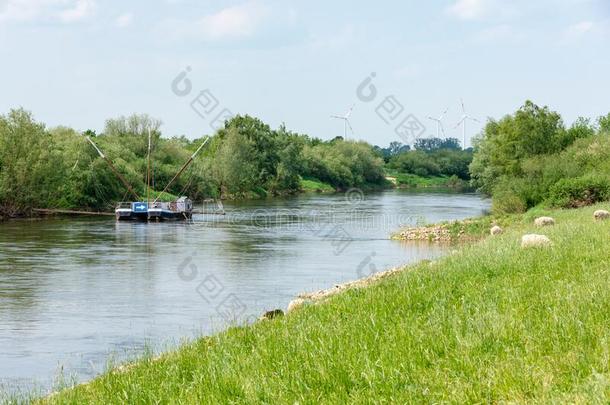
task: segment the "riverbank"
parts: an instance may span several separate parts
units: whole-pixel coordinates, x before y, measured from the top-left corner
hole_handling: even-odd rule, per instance
[[[425,177],[410,173],[401,173],[389,171],[386,175],[386,179],[390,181],[396,188],[414,188],[437,189],[446,189],[460,191],[474,191],[470,186],[468,181],[461,179],[456,176],[433,176]]]
[[[373,399],[394,402],[605,402],[610,396],[610,367],[608,355],[610,300],[607,243],[610,221],[595,222],[592,215],[597,207],[551,212],[558,224],[544,229],[536,228],[527,214],[508,222],[503,234],[465,245],[452,255],[433,262],[425,262],[396,271],[365,288],[352,288],[326,298],[321,305],[305,305],[286,316],[244,327],[236,327],[214,336],[199,339],[155,360],[145,359],[136,363],[125,372],[111,371],[84,385],[60,393],[48,399],[49,403],[153,402],[309,402],[323,399],[330,402],[357,402]],[[546,249],[522,250],[518,244],[523,233],[545,233],[554,244]]]
[[[466,181],[444,177],[434,177],[426,178],[410,174],[400,174],[386,177],[385,182],[378,184],[366,183],[357,188],[337,189],[329,184],[312,177],[300,178],[300,189],[296,192],[289,192],[282,194],[273,195],[266,190],[260,187],[253,191],[237,195],[224,195],[222,201],[240,201],[263,200],[275,198],[282,198],[304,194],[324,194],[345,193],[355,189],[364,192],[380,191],[391,189],[424,189],[447,190],[461,192],[470,190]],[[74,215],[90,213],[97,216],[109,214],[114,215],[114,205],[110,204],[103,210],[86,207],[35,207],[24,210],[7,210],[5,214],[0,206],[0,221],[10,219],[35,217],[43,215]],[[165,202],[175,201],[179,196],[168,193],[162,193],[155,191],[151,191],[151,199],[156,198]]]

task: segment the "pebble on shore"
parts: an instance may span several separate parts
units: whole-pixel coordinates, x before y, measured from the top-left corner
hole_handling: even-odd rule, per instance
[[[465,231],[461,228],[457,233],[451,232],[447,225],[441,224],[442,225],[437,225],[408,228],[395,235],[394,239],[413,241],[444,242],[450,242],[456,239],[459,240],[465,236]]]

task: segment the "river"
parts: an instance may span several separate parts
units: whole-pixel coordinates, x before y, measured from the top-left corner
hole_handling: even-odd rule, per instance
[[[104,371],[109,363],[140,355],[145,350],[162,351],[179,344],[181,340],[215,332],[232,324],[250,321],[269,309],[284,308],[297,293],[324,288],[398,265],[440,256],[446,248],[435,244],[391,241],[387,237],[401,225],[430,223],[482,215],[490,204],[479,195],[395,190],[369,194],[304,195],[292,198],[224,204],[227,215],[195,215],[193,223],[118,223],[112,218],[67,218],[10,221],[0,224],[0,391],[49,390],[60,377],[84,381]]]

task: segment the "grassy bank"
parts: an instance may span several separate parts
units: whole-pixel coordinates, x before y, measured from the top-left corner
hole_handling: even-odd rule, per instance
[[[390,236],[394,240],[440,242],[448,242],[452,243],[463,242],[471,242],[480,240],[489,236],[491,227],[497,225],[503,228],[516,227],[518,226],[524,228],[531,224],[537,217],[553,215],[556,212],[548,208],[536,207],[523,214],[506,214],[490,215],[458,221],[446,221],[434,224],[421,226],[407,227],[400,229]]]
[[[304,192],[330,193],[335,192],[335,188],[330,185],[319,180],[314,178],[303,178],[300,180],[301,190]]]
[[[426,177],[408,173],[402,173],[390,171],[386,173],[386,179],[389,179],[397,188],[447,188],[459,190],[465,190],[469,188],[468,182],[460,179],[455,176],[430,176]]]
[[[598,207],[553,212],[557,226],[538,229],[524,216],[508,222],[504,234],[462,247],[456,253],[435,262],[420,263],[367,288],[351,290],[317,305],[307,306],[281,318],[229,330],[213,337],[202,338],[156,360],[143,360],[124,372],[110,372],[87,384],[49,398],[48,403],[333,403],[492,402],[513,401],[517,403],[607,403],[610,397],[610,261],[608,253],[610,222],[593,222],[592,213]],[[546,234],[555,244],[547,249],[522,250],[519,245],[520,235],[533,232]]]

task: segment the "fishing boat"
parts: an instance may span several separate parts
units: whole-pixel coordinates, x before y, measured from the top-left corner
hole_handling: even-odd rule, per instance
[[[115,210],[116,219],[121,221],[128,220],[156,221],[169,220],[187,220],[192,218],[193,204],[191,200],[187,197],[183,196],[175,201],[169,202],[158,202],[150,204],[146,202],[119,202]]]
[[[209,136],[203,142],[165,187],[161,193],[152,201],[150,197],[150,184],[151,174],[150,169],[151,147],[151,136],[149,130],[147,182],[146,199],[145,201],[136,193],[131,185],[118,171],[109,159],[89,137],[85,137],[98,153],[106,162],[132,195],[135,197],[135,201],[118,203],[115,209],[115,216],[118,221],[127,221],[131,220],[148,221],[181,220],[191,220],[193,211],[193,202],[187,196],[182,196],[174,201],[168,202],[162,202],[158,201],[160,197],[166,193],[169,188],[180,176],[193,161],[197,155],[209,140]]]

